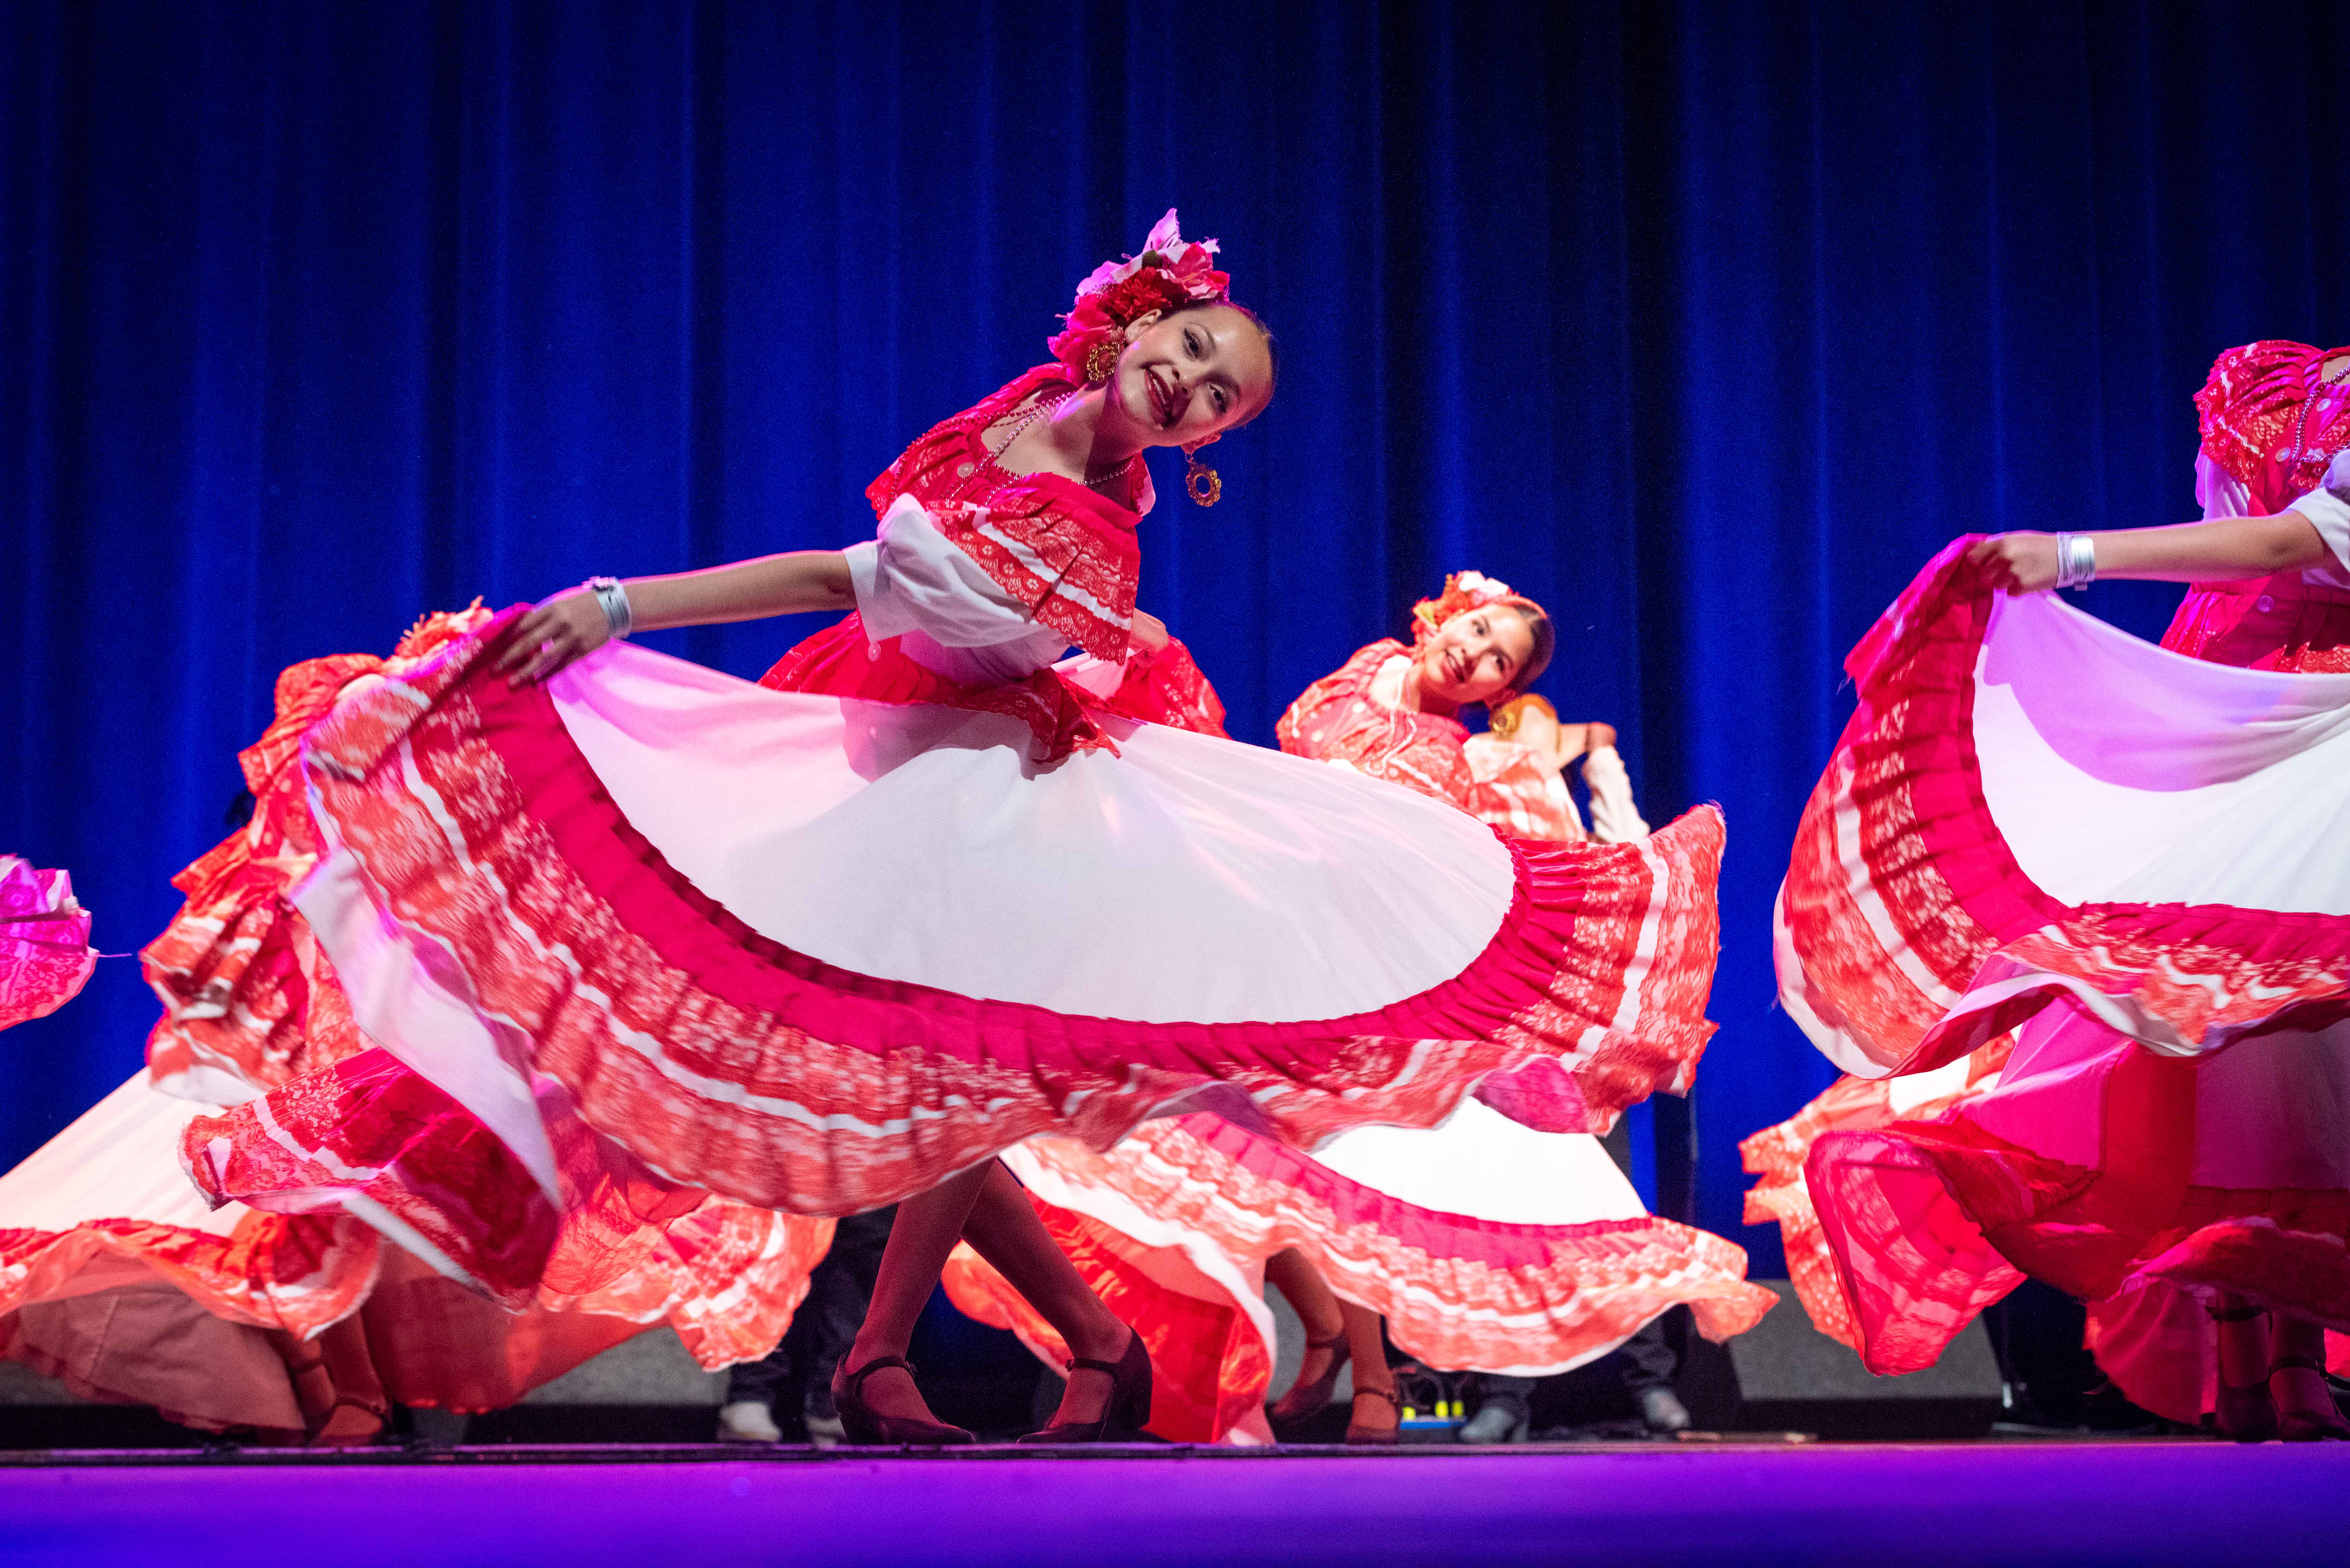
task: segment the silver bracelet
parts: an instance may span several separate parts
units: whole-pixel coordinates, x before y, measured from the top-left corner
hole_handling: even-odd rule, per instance
[[[2058,573],[2055,587],[2060,589],[2075,589],[2084,587],[2095,579],[2096,573],[2095,542],[2086,535],[2060,533],[2054,536],[2058,556]]]
[[[608,633],[612,639],[625,639],[629,636],[633,626],[632,611],[625,587],[618,579],[605,575],[589,578],[585,585],[594,595],[606,618]]]

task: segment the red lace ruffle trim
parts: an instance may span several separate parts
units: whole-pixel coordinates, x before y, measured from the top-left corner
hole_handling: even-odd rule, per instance
[[[2131,1054],[2111,1064],[2106,1121],[2131,1129],[2105,1171],[2072,1166],[2014,1146],[1973,1124],[1963,1106],[1935,1119],[1823,1135],[1813,1147],[1804,1173],[1856,1324],[1856,1347],[1871,1370],[1890,1375],[1928,1367],[1968,1321],[2029,1275],[2094,1303],[2159,1283],[2203,1294],[2227,1290],[2342,1330],[2350,1329],[2350,1193],[2196,1188],[2185,1184],[2183,1142],[2163,1125],[2191,1091],[2192,1064]]]
[[[337,1323],[359,1307],[374,1282],[379,1244],[374,1231],[340,1216],[255,1214],[244,1217],[229,1236],[131,1219],[98,1219],[64,1231],[0,1230],[0,1318],[28,1304],[77,1293],[73,1277],[94,1265],[116,1259],[139,1262],[214,1315],[234,1323],[307,1336]]]
[[[1288,1147],[1214,1116],[1191,1116],[1150,1123],[1105,1155],[1061,1140],[1036,1140],[1026,1151],[1075,1185],[1106,1187],[1157,1220],[1196,1234],[1243,1264],[1258,1264],[1284,1248],[1302,1250],[1336,1293],[1384,1314],[1393,1342],[1429,1365],[1447,1368],[1570,1368],[1603,1354],[1671,1305],[1687,1304],[1706,1337],[1719,1341],[1752,1326],[1777,1300],[1771,1291],[1745,1281],[1745,1252],[1722,1238],[1654,1216],[1568,1225],[1510,1224],[1428,1210],[1357,1183]]]
[[[520,1160],[467,1110],[378,1047],[303,1077],[251,1106],[192,1122],[183,1144],[196,1184],[215,1202],[237,1199],[284,1209],[336,1205],[356,1195],[510,1311],[574,1311],[675,1324],[707,1366],[764,1355],[782,1334],[811,1271],[828,1247],[832,1222],[775,1214],[666,1182],[580,1122],[559,1092],[543,1091],[540,1107],[556,1150],[563,1202],[551,1204]]]

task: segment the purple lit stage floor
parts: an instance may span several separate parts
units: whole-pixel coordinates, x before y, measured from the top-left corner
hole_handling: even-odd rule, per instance
[[[1284,1452],[1138,1449],[1056,1455],[994,1448],[940,1457],[803,1451],[470,1449],[422,1459],[371,1456],[140,1462],[136,1456],[17,1455],[0,1470],[0,1561],[203,1567],[266,1563],[666,1565],[798,1563],[990,1565],[1688,1563],[1732,1568],[1760,1564],[2310,1563],[2350,1559],[2350,1445],[2246,1448],[2207,1442],[2079,1442],[1928,1445],[1717,1445]]]

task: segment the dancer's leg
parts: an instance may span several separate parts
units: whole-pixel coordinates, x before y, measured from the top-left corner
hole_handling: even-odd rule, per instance
[[[2214,1321],[2218,1365],[2216,1415],[2221,1432],[2242,1440],[2262,1441],[2275,1435],[2276,1417],[2268,1388],[2271,1315],[2241,1297],[2223,1292],[2209,1310]]]
[[[1339,1302],[1305,1255],[1295,1249],[1286,1249],[1267,1259],[1264,1274],[1297,1314],[1308,1342],[1296,1381],[1269,1412],[1269,1418],[1278,1422],[1303,1421],[1329,1403],[1329,1386],[1347,1334]]]
[[[1115,1363],[1127,1351],[1133,1331],[1107,1308],[1045,1228],[1021,1185],[999,1161],[991,1164],[965,1225],[964,1238],[1062,1336],[1073,1356]],[[1070,1377],[1051,1425],[1098,1421],[1113,1386],[1109,1376],[1087,1370]]]
[[[2324,1330],[2321,1323],[2282,1313],[2274,1314],[2271,1369],[2268,1383],[2284,1435],[2291,1438],[2350,1438],[2350,1423],[2345,1423],[2322,1370],[2325,1357]]]
[[[269,1335],[286,1366],[290,1382],[307,1427],[307,1442],[319,1447],[356,1446],[373,1442],[383,1427],[390,1407],[369,1349],[361,1319],[356,1314],[337,1323],[307,1342],[276,1330]]]
[[[850,1350],[835,1375],[835,1391],[859,1368],[876,1357],[906,1355],[914,1325],[941,1276],[947,1257],[961,1237],[972,1206],[995,1163],[992,1160],[948,1179],[937,1187],[899,1203],[875,1282],[872,1302]],[[861,1396],[876,1415],[926,1419],[934,1418],[908,1374],[891,1367],[877,1373],[862,1384]]]
[[[1380,1314],[1353,1303],[1341,1301],[1339,1305],[1350,1347],[1354,1374],[1353,1387],[1358,1397],[1354,1403],[1350,1428],[1370,1431],[1392,1431],[1399,1426],[1399,1411],[1395,1400],[1395,1383],[1386,1360]],[[1387,1397],[1358,1397],[1366,1393],[1383,1394]]]

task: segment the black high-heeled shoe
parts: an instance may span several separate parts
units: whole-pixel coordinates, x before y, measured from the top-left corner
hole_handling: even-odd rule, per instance
[[[1325,1340],[1306,1339],[1305,1351],[1327,1350],[1333,1353],[1329,1365],[1312,1383],[1297,1382],[1277,1401],[1265,1407],[1268,1423],[1278,1436],[1309,1423],[1331,1404],[1337,1377],[1350,1361],[1350,1342],[1343,1330],[1339,1334]]]
[[[2315,1414],[2275,1400],[2272,1381],[2269,1389],[2278,1437],[2288,1442],[2350,1440],[2350,1421],[2345,1421],[2325,1382],[2326,1366],[2315,1357],[2288,1356],[2275,1359],[2269,1369],[2272,1381],[2279,1372],[2300,1370],[2314,1374],[2324,1397],[2324,1414]]]
[[[1401,1407],[1399,1397],[1393,1392],[1371,1387],[1357,1387],[1352,1396],[1357,1400],[1367,1397],[1384,1400],[1397,1412],[1398,1425],[1390,1428],[1372,1428],[1358,1426],[1350,1418],[1343,1441],[1351,1446],[1392,1446],[1399,1443]]]
[[[890,1368],[904,1369],[911,1380],[915,1371],[902,1356],[884,1356],[872,1359],[832,1386],[836,1411],[844,1428],[847,1443],[863,1446],[959,1446],[975,1443],[974,1436],[965,1429],[925,1418],[885,1416],[872,1410],[861,1397],[863,1381],[876,1371]]]
[[[1139,1334],[1130,1331],[1129,1345],[1116,1363],[1089,1358],[1075,1358],[1066,1364],[1069,1371],[1089,1370],[1109,1375],[1113,1385],[1100,1417],[1095,1421],[1058,1423],[1018,1438],[1017,1443],[1037,1445],[1082,1444],[1113,1440],[1111,1433],[1139,1434],[1149,1419],[1152,1397],[1152,1367]]]
[[[2278,1416],[2266,1378],[2249,1385],[2233,1385],[2218,1376],[2213,1417],[2221,1435],[2240,1443],[2258,1443],[2274,1439],[2279,1434]],[[2265,1307],[2247,1307],[2230,1310],[2208,1310],[2208,1315],[2217,1324],[2241,1323],[2268,1316]]]

